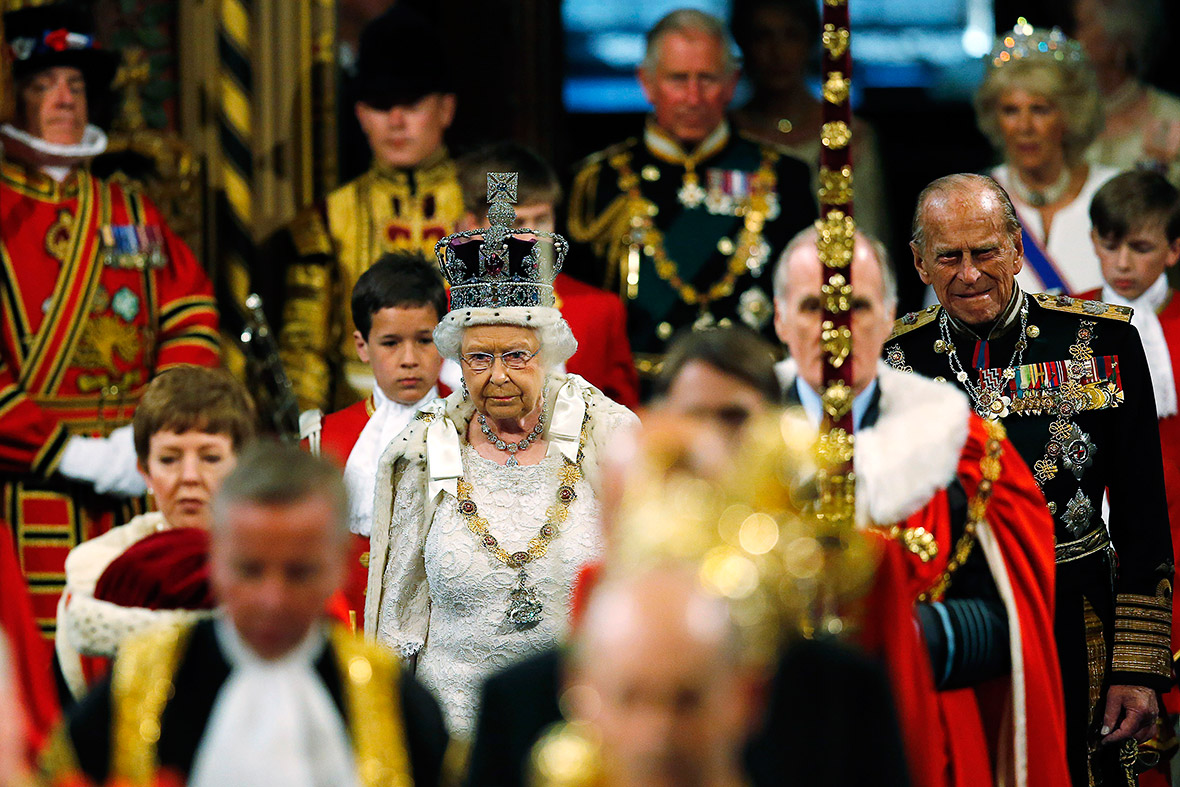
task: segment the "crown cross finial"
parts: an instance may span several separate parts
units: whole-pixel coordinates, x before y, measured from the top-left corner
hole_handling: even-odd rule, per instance
[[[505,201],[515,204],[517,200],[518,173],[498,173],[488,172],[487,177],[487,200],[490,205]]]
[[[484,234],[484,242],[480,257],[482,275],[499,275],[507,265],[508,250],[505,241],[512,233],[517,216],[511,204],[516,203],[518,174],[514,172],[508,173],[498,173],[488,172],[487,179],[488,218],[490,226]]]

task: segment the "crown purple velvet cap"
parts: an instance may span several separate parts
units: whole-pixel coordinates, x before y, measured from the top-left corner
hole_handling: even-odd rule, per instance
[[[569,247],[567,241],[557,233],[514,228],[515,214],[512,204],[516,199],[516,173],[488,173],[489,227],[452,234],[439,241],[434,248],[441,270],[450,285],[451,310],[483,308],[532,307],[554,307],[553,281],[562,266]]]

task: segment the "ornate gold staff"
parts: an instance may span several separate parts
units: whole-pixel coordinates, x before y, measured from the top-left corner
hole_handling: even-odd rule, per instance
[[[817,477],[819,492],[817,511],[830,549],[842,549],[855,526],[855,476],[852,465],[853,451],[851,332],[851,265],[856,227],[852,214],[851,108],[850,103],[851,68],[848,0],[823,0],[823,118],[818,196],[821,218],[816,222],[818,256],[823,266],[822,337],[825,389],[822,395],[824,413],[819,450],[820,470]],[[821,632],[838,633],[841,627],[833,597],[829,593],[816,611],[816,624]]]

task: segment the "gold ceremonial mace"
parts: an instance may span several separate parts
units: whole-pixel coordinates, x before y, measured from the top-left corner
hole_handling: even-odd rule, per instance
[[[855,475],[853,471],[852,363],[851,358],[851,266],[856,228],[852,213],[851,107],[850,102],[851,68],[848,0],[823,0],[823,121],[818,196],[821,218],[816,222],[818,255],[826,278],[822,287],[822,342],[825,389],[822,394],[824,413],[820,438],[817,511],[821,541],[829,551],[842,551],[855,531]],[[837,634],[844,628],[835,601],[834,581],[829,581],[827,592],[822,591],[811,621],[816,635]]]

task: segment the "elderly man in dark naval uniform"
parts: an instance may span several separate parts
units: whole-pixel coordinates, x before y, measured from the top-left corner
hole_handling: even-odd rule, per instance
[[[1067,297],[1023,293],[1014,281],[1024,257],[1021,230],[1008,195],[990,177],[959,174],[933,181],[919,196],[911,245],[919,277],[933,288],[940,304],[900,318],[883,352],[890,366],[947,381],[966,391],[980,416],[1004,420],[1010,439],[1034,473],[1055,521],[1057,576],[1056,634],[1065,691],[1068,753],[1074,784],[1134,784],[1135,741],[1149,739],[1156,725],[1157,693],[1171,680],[1170,630],[1173,565],[1153,394],[1143,349],[1127,308]],[[1102,516],[1104,491],[1109,497],[1108,526]]]
[[[773,313],[767,267],[791,237],[816,217],[807,166],[778,148],[733,133],[725,113],[736,87],[739,71],[728,32],[719,20],[696,10],[678,10],[662,18],[647,35],[647,53],[638,71],[639,82],[653,107],[642,134],[594,154],[580,164],[570,194],[568,229],[572,240],[583,245],[582,268],[571,273],[621,294],[629,305],[629,334],[640,373],[653,374],[666,344],[677,328],[741,321],[758,331],[768,329]]]

